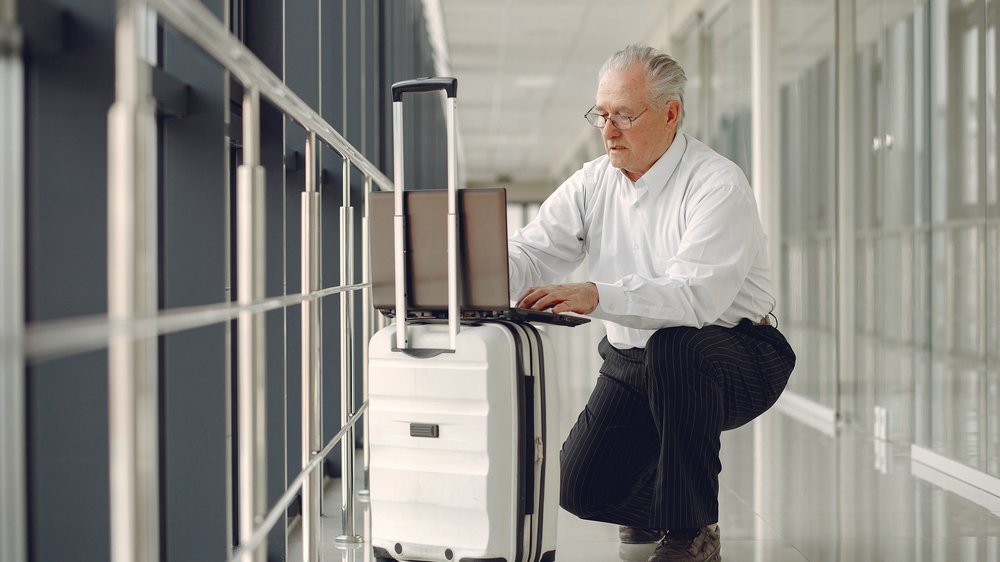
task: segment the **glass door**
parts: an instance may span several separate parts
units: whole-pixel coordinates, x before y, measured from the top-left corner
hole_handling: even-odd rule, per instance
[[[845,408],[859,427],[871,428],[877,438],[905,443],[913,441],[913,406],[919,359],[918,350],[927,313],[919,296],[926,292],[924,235],[920,234],[922,192],[926,191],[926,174],[922,169],[926,160],[926,116],[921,109],[927,84],[923,46],[926,42],[926,11],[920,2],[884,2],[880,0],[859,0],[856,5],[855,88],[855,281],[855,354],[853,395],[844,397]]]
[[[813,2],[806,6],[795,0],[779,0],[774,6],[778,36],[775,73],[778,78],[778,180],[781,197],[780,255],[770,257],[774,274],[781,275],[778,324],[799,356],[795,373],[789,381],[788,391],[831,410],[836,410],[838,388],[836,282],[836,81],[835,36],[836,2]],[[808,30],[809,41],[803,42],[803,30]]]

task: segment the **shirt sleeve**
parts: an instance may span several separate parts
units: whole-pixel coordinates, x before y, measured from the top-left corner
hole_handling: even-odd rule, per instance
[[[568,179],[551,195],[541,205],[538,216],[508,239],[509,277],[510,300],[515,302],[528,287],[554,283],[575,270],[583,260],[586,254],[584,213],[586,178],[585,172],[581,169]]]
[[[717,321],[733,303],[759,252],[763,235],[755,202],[748,185],[724,185],[709,190],[687,208],[687,225],[676,254],[656,266],[663,276],[646,276],[630,274],[613,283],[596,283],[599,294],[599,307],[590,315],[631,328],[652,330],[672,326],[704,327]]]

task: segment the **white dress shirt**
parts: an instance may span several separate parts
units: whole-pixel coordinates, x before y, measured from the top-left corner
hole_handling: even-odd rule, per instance
[[[599,290],[599,306],[589,315],[604,321],[610,343],[619,348],[643,347],[656,329],[674,326],[736,326],[744,317],[757,322],[774,308],[765,237],[751,186],[740,168],[696,139],[679,132],[665,154],[635,183],[611,165],[606,155],[585,164],[544,201],[537,217],[508,240],[511,300],[516,300],[529,286],[556,283],[589,256],[589,278]]]

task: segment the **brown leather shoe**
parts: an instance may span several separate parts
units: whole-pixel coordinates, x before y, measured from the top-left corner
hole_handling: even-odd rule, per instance
[[[721,562],[721,540],[718,525],[702,527],[694,538],[671,537],[669,531],[660,543],[647,562]]]
[[[664,533],[660,530],[637,527],[619,526],[619,532],[620,542],[624,544],[649,544],[658,542],[664,537]]]

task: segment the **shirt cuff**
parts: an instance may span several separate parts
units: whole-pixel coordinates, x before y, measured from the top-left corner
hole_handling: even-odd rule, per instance
[[[602,311],[608,314],[615,315],[625,315],[627,306],[627,298],[625,290],[621,285],[611,284],[598,282],[594,282],[599,294],[598,312]]]

